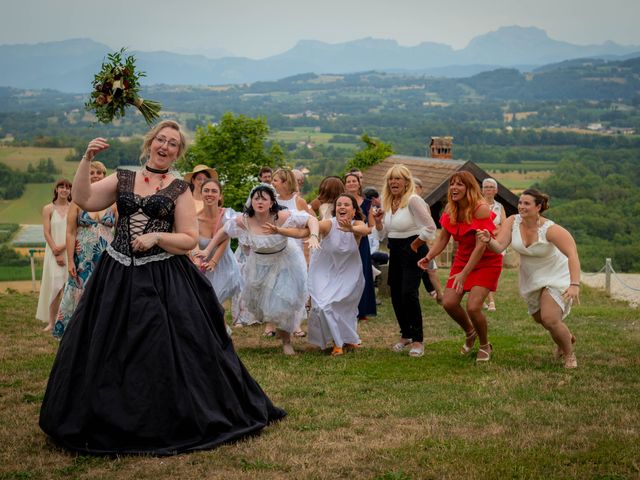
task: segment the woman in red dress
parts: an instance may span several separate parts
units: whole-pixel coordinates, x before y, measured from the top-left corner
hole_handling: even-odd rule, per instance
[[[444,295],[443,306],[452,319],[458,323],[466,334],[466,339],[461,349],[463,355],[470,353],[477,337],[481,342],[475,362],[485,362],[490,360],[492,347],[488,339],[487,321],[483,311],[484,301],[490,291],[495,291],[502,268],[502,255],[491,252],[475,236],[475,231],[485,229],[492,233],[495,228],[490,209],[483,197],[479,186],[473,175],[468,172],[463,171],[453,174],[449,181],[448,202],[440,221],[441,231],[435,244],[424,258],[417,263],[421,268],[426,269],[430,261],[443,251],[452,236],[458,245]],[[462,296],[469,291],[466,310],[461,305]]]

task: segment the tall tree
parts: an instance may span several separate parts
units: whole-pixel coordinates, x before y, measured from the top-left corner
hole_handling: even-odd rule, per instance
[[[252,187],[256,184],[258,171],[263,166],[274,166],[273,158],[266,153],[264,144],[269,131],[266,119],[261,117],[253,118],[228,112],[224,114],[218,124],[210,124],[205,127],[198,127],[195,137],[195,142],[189,149],[185,157],[178,166],[181,170],[190,171],[196,164],[204,164],[215,168],[223,187],[225,205],[229,206],[235,209],[241,209]]]
[[[377,139],[369,137],[367,134],[362,134],[361,139],[365,144],[364,148],[355,153],[352,159],[350,159],[345,168],[345,172],[352,168],[356,168],[363,170],[380,162],[394,153],[392,146]]]

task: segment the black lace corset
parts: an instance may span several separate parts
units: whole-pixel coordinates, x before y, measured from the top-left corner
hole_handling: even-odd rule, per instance
[[[146,197],[133,193],[136,172],[128,170],[117,169],[118,182],[117,191],[117,207],[119,216],[117,224],[115,237],[111,245],[114,250],[128,257],[134,257],[138,258],[154,256],[165,252],[161,247],[155,246],[145,252],[133,252],[131,248],[131,241],[138,236],[146,233],[165,232],[172,232],[174,223],[175,202],[179,195],[186,191],[188,184],[181,180],[175,179],[166,187],[156,193]]]

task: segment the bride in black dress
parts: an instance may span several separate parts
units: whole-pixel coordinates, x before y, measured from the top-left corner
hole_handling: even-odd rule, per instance
[[[40,427],[63,447],[83,453],[106,454],[137,453],[164,455],[211,448],[259,431],[271,422],[285,416],[286,412],[274,406],[240,361],[226,332],[222,309],[209,282],[185,255],[196,246],[198,234],[194,203],[187,183],[171,176],[167,170],[185,149],[185,138],[177,122],[163,120],[146,135],[141,156],[147,162],[139,172],[120,170],[99,182],[89,184],[89,167],[95,155],[110,146],[104,138],[96,138],[90,142],[75,176],[72,196],[81,209],[99,211],[116,202],[120,215],[114,240],[100,260],[63,338],[51,372],[40,414]]]

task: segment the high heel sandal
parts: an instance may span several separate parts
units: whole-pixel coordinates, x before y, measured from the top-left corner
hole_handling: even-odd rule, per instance
[[[484,345],[480,345],[478,352],[478,356],[476,358],[476,363],[485,362],[489,362],[491,359],[491,357],[493,349],[492,345],[489,343]],[[481,353],[484,356],[480,357]]]
[[[473,329],[472,332],[468,333],[466,336],[465,342],[462,347],[460,351],[461,356],[462,355],[466,355],[470,353],[475,343],[475,341],[477,337],[477,332]],[[469,346],[466,344],[470,341],[471,341],[471,345]]]
[[[557,359],[561,359],[564,355],[564,353],[560,346],[556,346],[556,349],[554,353],[554,357]],[[571,338],[571,343],[572,345],[575,344],[576,340],[576,338],[572,333]]]
[[[406,339],[402,338],[402,339],[391,347],[393,351],[398,353],[403,351],[406,347],[412,343],[412,339]]]

